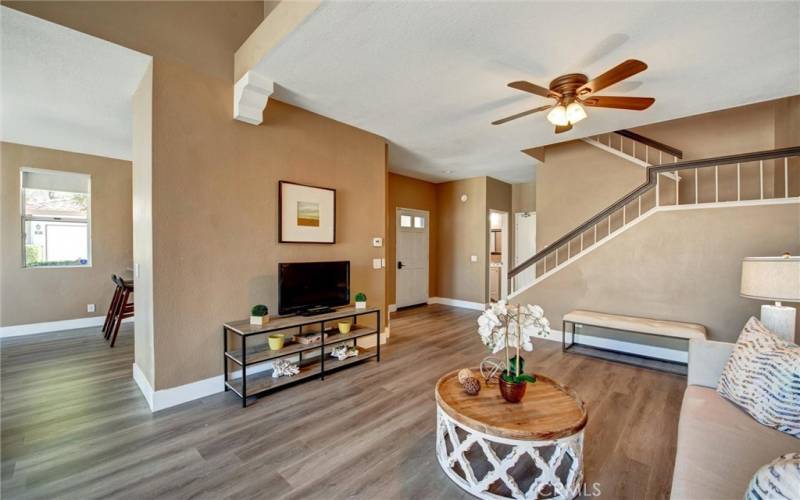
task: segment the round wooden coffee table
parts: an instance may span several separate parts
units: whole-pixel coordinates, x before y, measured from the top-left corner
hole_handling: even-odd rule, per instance
[[[503,400],[496,383],[488,386],[481,380],[481,392],[475,396],[466,395],[457,379],[457,370],[440,377],[436,386],[437,418],[436,453],[442,469],[461,488],[480,498],[536,498],[544,493],[548,498],[571,499],[579,495],[583,480],[582,455],[583,431],[587,421],[587,412],[584,404],[574,391],[536,373],[537,383],[528,384],[526,395],[520,403],[512,404]]]

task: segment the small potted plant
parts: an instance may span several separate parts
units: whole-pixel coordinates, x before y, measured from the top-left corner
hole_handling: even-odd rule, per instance
[[[250,324],[253,325],[262,326],[269,322],[269,317],[268,306],[261,304],[256,305],[251,308]]]
[[[540,332],[543,336],[548,336],[550,331],[549,322],[544,316],[541,306],[521,305],[507,305],[504,300],[494,303],[478,319],[479,328],[478,332],[483,342],[493,354],[505,349],[505,368],[500,377],[499,382],[501,394],[506,401],[514,403],[521,401],[526,391],[527,383],[534,383],[537,379],[532,375],[524,373],[524,360],[520,356],[520,349],[532,352],[533,348],[532,338]],[[517,351],[512,358],[509,352],[512,347]]]
[[[362,292],[360,292],[355,295],[355,307],[358,309],[365,309],[367,306],[367,296]]]

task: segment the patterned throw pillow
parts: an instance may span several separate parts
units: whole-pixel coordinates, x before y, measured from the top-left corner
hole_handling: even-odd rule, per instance
[[[751,481],[744,500],[783,500],[796,499],[800,494],[800,453],[789,453],[774,460],[757,471]]]
[[[722,373],[717,389],[720,395],[741,407],[757,421],[762,424],[793,436],[800,438],[800,346],[785,341],[771,332],[756,318],[751,317],[742,331]]]

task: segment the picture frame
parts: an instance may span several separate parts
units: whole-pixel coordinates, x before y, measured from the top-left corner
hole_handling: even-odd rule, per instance
[[[278,203],[279,243],[335,244],[336,240],[336,189],[302,184],[280,180],[279,184]]]

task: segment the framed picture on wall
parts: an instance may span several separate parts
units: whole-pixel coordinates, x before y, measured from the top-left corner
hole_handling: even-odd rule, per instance
[[[335,243],[336,195],[335,189],[325,188],[305,185],[279,180],[279,243],[314,243],[331,244]]]

